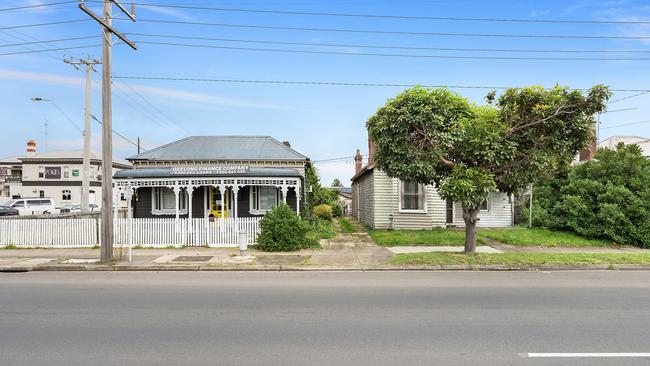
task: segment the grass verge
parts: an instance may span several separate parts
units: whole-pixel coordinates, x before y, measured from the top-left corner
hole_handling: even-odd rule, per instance
[[[478,229],[478,236],[485,237],[506,244],[517,246],[533,246],[556,247],[602,247],[613,246],[613,243],[606,241],[586,238],[573,233],[553,231],[545,229],[537,228],[514,227],[505,229]]]
[[[488,254],[474,254],[444,253],[437,252],[433,253],[418,253],[400,254],[393,257],[389,263],[394,265],[409,266],[448,265],[504,265],[515,266],[558,265],[577,265],[600,264],[612,265],[617,264],[637,264],[650,265],[650,253],[510,253]]]
[[[348,221],[345,217],[338,217],[338,222],[341,228],[342,232],[346,233],[347,234],[351,234],[356,232],[356,230],[355,226]]]
[[[439,228],[428,230],[395,230],[391,231],[370,229],[369,233],[373,240],[379,245],[387,247],[400,246],[464,246],[465,235],[464,231],[458,231]],[[477,238],[477,244],[482,246],[486,242],[481,238]]]

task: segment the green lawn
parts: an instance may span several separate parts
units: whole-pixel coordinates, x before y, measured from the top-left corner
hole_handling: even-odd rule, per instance
[[[347,218],[343,217],[339,217],[338,219],[342,232],[345,233],[349,234],[354,233],[357,231],[354,225],[349,222]]]
[[[650,253],[599,253],[595,254],[581,253],[511,253],[489,254],[473,254],[445,253],[435,252],[433,253],[422,253],[400,254],[392,257],[389,263],[394,265],[409,266],[444,265],[490,265],[531,266],[547,264],[554,265],[617,264],[641,264],[650,265]]]
[[[602,247],[611,246],[614,244],[607,241],[592,239],[588,239],[573,233],[552,231],[546,229],[534,228],[530,229],[525,227],[513,227],[505,229],[479,229],[477,234],[481,237],[485,237],[506,244],[517,246],[533,246],[556,247]]]
[[[391,231],[383,230],[369,230],[369,234],[378,245],[389,247],[394,246],[464,246],[464,231],[458,231],[439,228],[428,230],[395,230]],[[478,238],[476,243],[480,245],[486,244],[484,239]]]

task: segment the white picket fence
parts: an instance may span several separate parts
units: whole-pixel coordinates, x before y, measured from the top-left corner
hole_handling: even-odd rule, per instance
[[[247,245],[255,244],[260,230],[260,218],[229,218],[212,221],[202,219],[135,218],[131,219],[118,219],[114,221],[114,244],[119,247],[140,247],[195,246],[226,247],[237,247],[239,243],[239,232],[243,230],[247,236]],[[0,246],[13,245],[17,247],[60,248],[91,247],[99,245],[100,220],[90,219],[0,219]]]

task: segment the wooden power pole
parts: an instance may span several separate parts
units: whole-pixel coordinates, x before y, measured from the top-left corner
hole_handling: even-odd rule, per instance
[[[81,211],[86,213],[89,209],[90,177],[90,160],[91,128],[90,124],[91,108],[91,99],[92,73],[94,71],[94,66],[102,63],[93,59],[80,59],[76,62],[74,59],[70,58],[63,61],[72,65],[79,70],[82,65],[85,69],[85,109],[84,128],[83,135],[84,139],[83,144],[83,157],[82,180]]]
[[[103,18],[98,16],[85,6],[84,2],[79,3],[79,8],[100,24],[103,31],[102,62],[102,180],[101,238],[101,251],[100,260],[103,264],[113,260],[113,209],[118,209],[113,207],[112,150],[112,113],[111,90],[111,51],[113,34],[132,48],[137,51],[137,46],[112,26],[112,8],[114,4],[135,23],[135,15],[127,10],[116,0],[103,0]]]

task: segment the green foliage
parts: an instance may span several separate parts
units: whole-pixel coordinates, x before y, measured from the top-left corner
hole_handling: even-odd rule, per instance
[[[306,194],[306,206],[303,215],[304,218],[311,221],[314,208],[317,206],[325,204],[331,206],[333,211],[333,215],[339,217],[342,213],[342,208],[338,202],[338,191],[321,186],[320,180],[318,176],[316,168],[312,166],[308,166],[306,169],[305,179],[308,192]]]
[[[642,155],[641,151],[637,145],[621,145],[614,150],[606,149],[599,149],[594,160],[583,163],[571,168],[567,175],[543,180],[534,185],[533,225],[546,228],[572,231],[587,237],[608,239],[619,243],[650,247],[650,160]]]
[[[408,89],[386,103],[367,122],[369,136],[376,143],[375,165],[388,175],[402,180],[438,185],[441,198],[462,202],[463,216],[470,233],[475,223],[479,207],[493,189],[508,193],[515,193],[542,176],[568,167],[577,152],[593,139],[594,114],[605,110],[611,92],[604,86],[599,85],[592,88],[586,93],[559,86],[549,89],[534,87],[508,89],[497,99],[495,92],[488,95],[488,106],[478,106],[470,103],[463,97],[446,89],[429,89],[418,87]],[[466,245],[466,250],[472,250],[473,245]]]
[[[322,239],[330,239],[335,237],[337,233],[333,223],[331,220],[317,219],[313,219],[309,224],[310,230],[307,236],[317,243],[317,240]]]
[[[330,221],[333,219],[332,206],[325,204],[321,204],[313,208],[313,214],[318,218]]]
[[[256,248],[263,251],[275,252],[282,251],[294,251],[314,246],[313,241],[307,238],[307,234],[310,229],[309,224],[298,217],[294,211],[285,204],[281,204],[266,213],[260,222],[261,231]]]
[[[605,86],[596,86],[586,93],[557,86],[551,89],[536,87],[507,89],[496,101],[495,105],[479,106],[471,104],[463,97],[446,89],[427,89],[420,87],[408,89],[382,106],[367,122],[369,134],[376,144],[375,161],[378,167],[392,177],[428,184],[434,183],[441,187],[441,197],[460,201],[465,209],[475,209],[486,199],[490,190],[497,189],[503,192],[512,193],[523,188],[538,177],[568,165],[578,151],[587,145],[593,136],[593,114],[604,110],[610,94]]]

